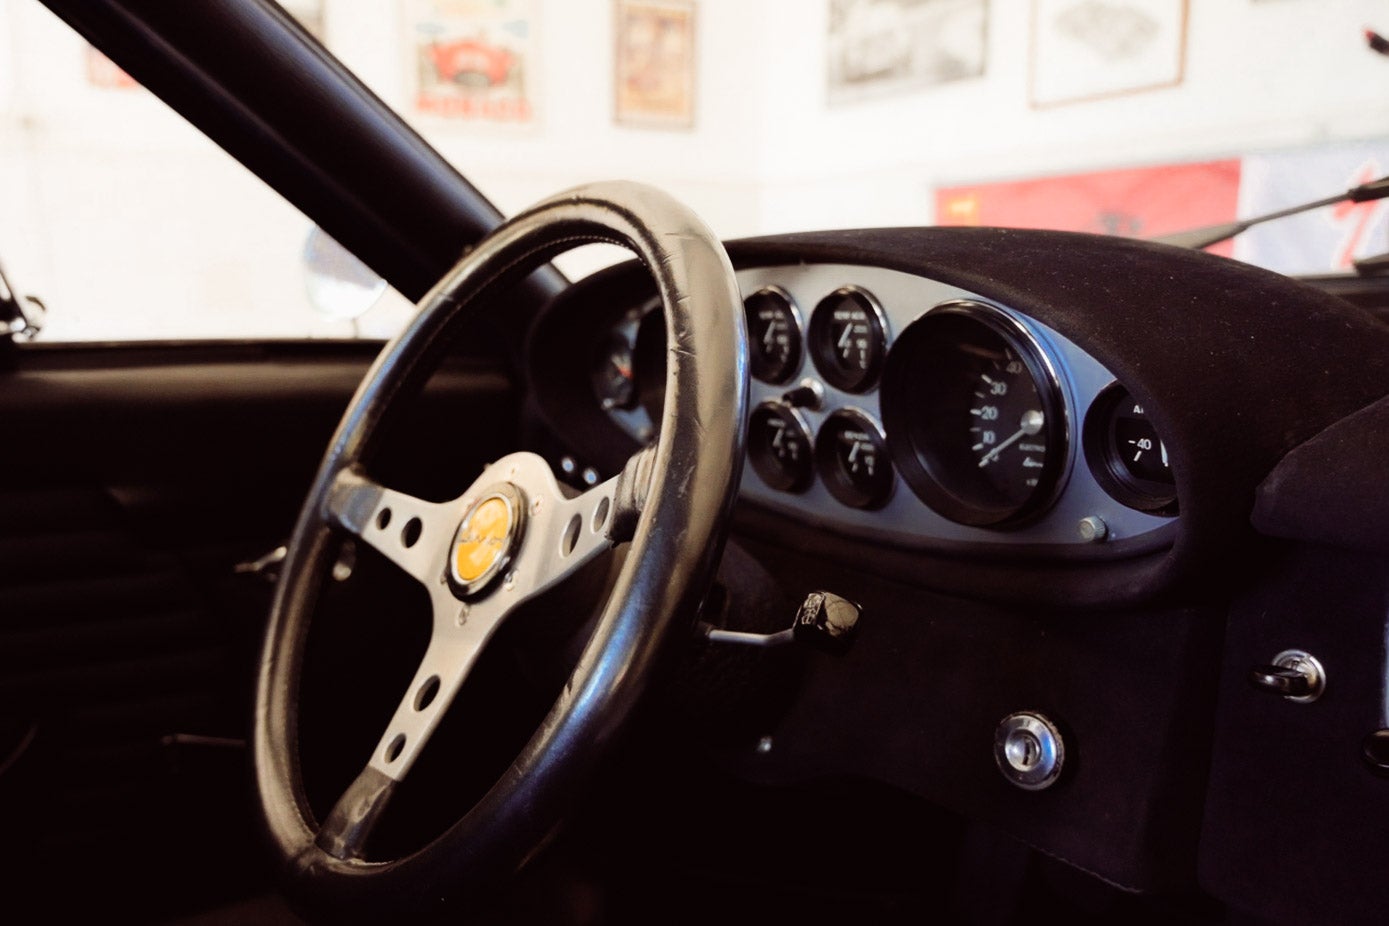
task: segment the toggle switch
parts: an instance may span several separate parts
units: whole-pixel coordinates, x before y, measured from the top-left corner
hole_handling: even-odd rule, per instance
[[[836,594],[824,591],[817,591],[809,594],[798,610],[791,627],[773,634],[753,633],[720,629],[706,623],[700,625],[699,631],[708,642],[713,643],[761,647],[771,647],[794,643],[801,644],[832,653],[843,653],[852,642],[861,614],[860,606]]]

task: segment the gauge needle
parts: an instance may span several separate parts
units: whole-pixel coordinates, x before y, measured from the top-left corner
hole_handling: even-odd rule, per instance
[[[766,352],[770,353],[773,349],[775,345],[776,333],[774,325],[768,325],[762,338],[762,343]]]
[[[837,347],[839,347],[844,357],[847,358],[851,350],[850,343],[854,328],[854,324],[847,324],[837,342]]]
[[[1002,451],[1024,437],[1036,435],[1041,429],[1044,423],[1044,413],[1038,410],[1029,410],[1022,415],[1019,430],[986,453],[980,460],[978,465],[981,469],[995,460]]]

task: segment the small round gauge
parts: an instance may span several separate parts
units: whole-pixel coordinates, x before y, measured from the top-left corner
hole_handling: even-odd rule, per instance
[[[1123,387],[1115,382],[1101,392],[1092,405],[1085,422],[1084,445],[1088,462],[1097,481],[1116,500],[1130,507],[1158,514],[1175,514],[1177,507],[1175,480],[1167,448],[1142,405]]]
[[[595,358],[590,375],[593,390],[604,410],[633,408],[637,400],[636,382],[633,370],[633,353],[631,344],[621,333],[613,332],[601,346]]]
[[[818,432],[815,451],[818,472],[827,489],[841,502],[851,507],[870,510],[880,508],[887,502],[893,487],[894,477],[881,428],[867,416],[855,409],[840,409],[827,418]]]
[[[749,457],[754,469],[766,484],[777,491],[802,492],[809,486],[813,476],[812,443],[807,427],[798,414],[791,408],[779,402],[765,402],[754,409],[750,419],[749,444]]]
[[[979,302],[952,302],[932,309],[903,331],[895,343],[885,371],[882,407],[892,461],[914,492],[938,514],[965,525],[984,526],[1017,524],[1044,509],[1054,497],[1067,455],[1067,429],[1059,384],[1031,335],[1009,315]]]
[[[887,350],[885,322],[880,308],[872,295],[858,287],[843,287],[824,298],[813,311],[808,334],[811,353],[817,368],[828,384],[847,392],[856,393],[867,392],[875,385]]]
[[[800,368],[802,347],[801,328],[797,310],[789,295],[778,287],[768,286],[755,292],[745,300],[744,305],[749,338],[752,377],[773,385],[787,382]]]

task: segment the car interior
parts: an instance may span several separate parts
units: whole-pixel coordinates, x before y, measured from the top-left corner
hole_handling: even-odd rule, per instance
[[[1379,923],[1389,900],[1389,491],[1389,286],[1374,274],[1294,278],[1192,247],[1070,231],[929,225],[794,232],[720,240],[689,203],[634,180],[587,181],[507,217],[287,12],[268,0],[42,0],[43,5],[419,307],[397,338],[65,343],[0,335],[0,848],[12,921],[634,923]],[[594,241],[631,254],[572,283],[552,259]],[[0,304],[23,330],[23,298],[5,283]]]

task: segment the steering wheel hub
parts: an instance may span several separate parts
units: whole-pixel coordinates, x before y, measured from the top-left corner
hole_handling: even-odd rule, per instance
[[[525,525],[525,498],[520,489],[509,481],[489,487],[467,510],[453,538],[447,575],[449,584],[456,595],[465,600],[482,594],[509,566],[522,539]]]

